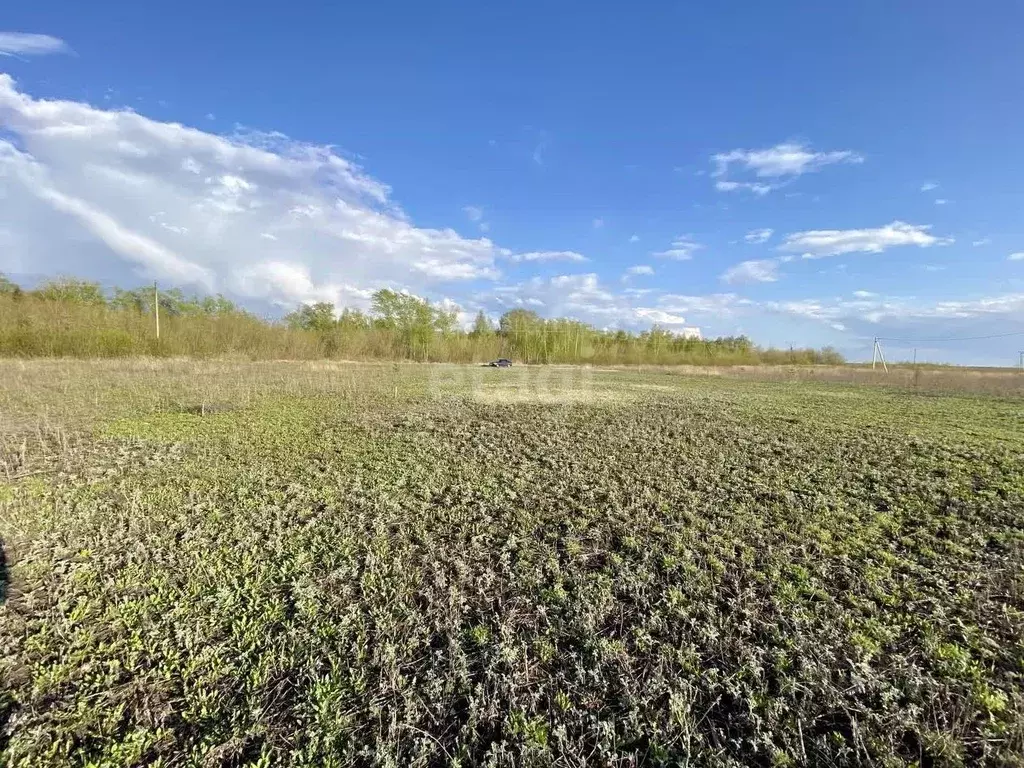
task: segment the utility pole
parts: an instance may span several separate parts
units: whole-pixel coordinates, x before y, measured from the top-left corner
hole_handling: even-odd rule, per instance
[[[874,337],[873,348],[872,370],[875,370],[876,365],[876,361],[880,360],[884,371],[888,374],[887,366],[879,341],[878,337]],[[916,350],[915,352],[915,360],[916,358]]]
[[[1024,351],[1020,351],[1019,354],[1019,366],[1021,371],[1024,372]]]
[[[156,281],[154,281],[154,307],[156,331],[156,338],[159,339],[160,335],[159,308],[159,299],[158,286]]]

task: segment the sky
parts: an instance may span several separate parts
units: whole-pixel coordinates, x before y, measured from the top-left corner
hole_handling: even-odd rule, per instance
[[[524,307],[547,317],[574,317],[604,328],[663,328],[708,336],[745,334],[763,346],[834,346],[853,360],[870,359],[875,336],[891,358],[1013,366],[1024,343],[1024,5],[1000,0],[972,5],[946,0],[753,3],[481,2],[266,3],[37,1],[10,5],[0,17],[0,271],[26,283],[62,273],[128,287],[155,280],[193,292],[225,294],[261,314],[278,315],[304,301],[367,308],[373,291],[387,286],[459,308],[462,319]]]

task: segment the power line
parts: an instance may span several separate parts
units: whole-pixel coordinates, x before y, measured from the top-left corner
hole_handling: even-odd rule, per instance
[[[906,339],[886,337],[876,337],[880,341],[886,341],[913,344],[953,342],[981,340],[1019,336],[1024,336],[1024,331],[968,337],[954,337],[942,338],[920,339]]]

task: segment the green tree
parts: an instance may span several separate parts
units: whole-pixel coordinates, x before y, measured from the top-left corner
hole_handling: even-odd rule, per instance
[[[20,286],[11,280],[4,274],[0,272],[0,296],[9,296],[13,298],[19,298],[23,295],[23,291]]]
[[[62,277],[46,282],[33,292],[34,296],[44,300],[96,305],[106,305],[106,298],[101,287],[98,283],[70,278]]]
[[[469,335],[474,338],[484,337],[494,333],[494,328],[490,320],[482,310],[477,314]]]
[[[318,302],[311,304],[304,304],[294,311],[285,316],[284,321],[290,328],[323,332],[334,328],[336,324],[335,315],[335,308],[332,302]]]
[[[408,354],[414,356],[418,354],[426,356],[426,351],[438,331],[448,334],[454,326],[455,315],[431,306],[426,300],[407,293],[401,293],[387,289],[381,289],[374,293],[372,299],[372,309],[377,327],[394,331]]]
[[[337,322],[338,326],[345,332],[358,332],[368,330],[371,326],[370,319],[361,311],[357,309],[347,308],[342,310]]]
[[[202,313],[211,316],[222,316],[238,314],[242,312],[238,306],[221,294],[214,296],[208,296],[204,297],[198,302]]]
[[[130,290],[115,288],[114,294],[109,303],[112,308],[128,311],[134,311],[147,314],[150,313],[153,301],[153,293],[152,289],[138,289]]]

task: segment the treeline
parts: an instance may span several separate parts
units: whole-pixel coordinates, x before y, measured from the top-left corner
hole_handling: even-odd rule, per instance
[[[834,349],[761,349],[745,337],[699,339],[655,327],[640,333],[600,329],[572,319],[546,319],[531,310],[515,309],[504,313],[496,325],[481,311],[468,331],[459,326],[456,312],[414,296],[385,289],[375,292],[369,312],[322,303],[303,305],[280,320],[268,320],[247,312],[223,296],[188,296],[177,290],[155,292],[152,287],[106,292],[96,283],[62,277],[27,291],[0,274],[0,357],[240,356],[252,359],[308,359],[407,360],[470,363],[505,357],[528,363],[578,363],[640,365],[839,364],[845,361]],[[156,314],[159,318],[160,336],[156,336]]]

